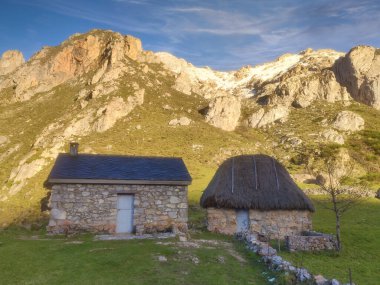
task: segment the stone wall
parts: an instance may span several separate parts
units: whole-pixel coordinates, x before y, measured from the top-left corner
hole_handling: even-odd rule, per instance
[[[188,210],[187,193],[187,186],[145,185],[111,185],[89,184],[58,184],[53,186],[50,200],[51,214],[50,220],[47,228],[50,233],[78,232],[82,231],[114,233],[116,229],[117,207],[117,198],[118,194],[134,194],[134,210],[133,221],[136,233],[139,234],[170,231],[187,231]]]
[[[310,230],[312,229],[311,212],[307,211],[291,210],[260,211],[260,210],[250,210],[249,214],[250,220],[250,228],[252,232],[256,232],[268,237],[272,239],[276,239],[278,238],[283,239],[287,236],[300,234],[303,231]]]
[[[236,231],[236,211],[233,209],[225,209],[207,208],[207,227],[209,231],[225,234],[229,235],[233,235]]]
[[[336,250],[336,238],[332,235],[313,232],[310,232],[305,235],[300,235],[290,236],[286,237],[286,246],[289,251],[311,251],[332,250]]]
[[[289,235],[299,234],[303,231],[307,230],[311,230],[312,226],[311,217],[311,213],[307,211],[285,210],[269,211],[249,210],[250,228],[252,232],[261,234],[271,238],[278,238],[283,239]],[[233,209],[227,209],[207,208],[208,220],[207,218],[208,230],[229,235],[236,233],[236,211]]]

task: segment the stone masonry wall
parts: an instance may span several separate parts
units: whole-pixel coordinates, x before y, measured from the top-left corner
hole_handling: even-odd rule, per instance
[[[300,235],[290,236],[286,237],[286,246],[289,251],[315,251],[328,250],[332,250],[336,249],[336,240],[335,236],[327,234],[317,233],[314,235]]]
[[[287,236],[294,235],[299,235],[302,231],[311,230],[312,228],[311,214],[309,211],[289,210],[262,211],[256,210],[250,210],[249,214],[250,220],[250,228],[252,232],[256,232],[264,235],[272,239],[283,239]]]
[[[293,211],[287,210],[267,211],[249,210],[250,226],[250,231],[264,235],[270,238],[278,238],[283,239],[289,235],[299,234],[303,231],[310,230],[312,226],[311,219],[311,213],[307,211]],[[227,209],[207,208],[208,220],[207,218],[208,230],[229,235],[233,235],[236,231],[236,211],[233,209]]]
[[[236,231],[236,211],[233,209],[225,209],[207,208],[207,227],[209,231],[225,234],[229,235],[233,235]]]
[[[134,210],[133,221],[135,228],[137,234],[160,232],[171,230],[176,231],[186,231],[188,216],[187,186],[145,185],[111,185],[89,184],[58,184],[53,186],[50,200],[51,214],[49,224],[47,228],[49,232],[56,233],[88,231],[93,232],[97,232],[114,233],[116,229],[117,207],[117,198],[118,194],[134,194]]]

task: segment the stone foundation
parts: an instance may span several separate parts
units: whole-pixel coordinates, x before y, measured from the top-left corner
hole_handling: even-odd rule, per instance
[[[136,234],[140,234],[171,231],[179,231],[183,232],[187,231],[188,210],[187,191],[187,186],[145,185],[112,185],[90,184],[58,184],[53,186],[50,199],[51,215],[47,230],[52,233],[79,232],[87,231],[98,233],[115,233],[116,228],[117,208],[117,198],[118,194],[134,194],[134,207],[133,222]]]
[[[258,233],[273,239],[283,239],[287,236],[294,235],[300,235],[301,232],[311,230],[312,226],[311,217],[311,213],[307,211],[285,210],[269,211],[249,210],[249,219],[251,232]],[[210,231],[231,235],[236,234],[236,210],[232,209],[227,209],[207,208],[208,220],[207,220],[209,232]]]
[[[286,237],[286,246],[289,251],[311,251],[332,250],[336,250],[336,240],[335,236],[321,233],[313,232],[307,232],[302,235],[290,236]]]

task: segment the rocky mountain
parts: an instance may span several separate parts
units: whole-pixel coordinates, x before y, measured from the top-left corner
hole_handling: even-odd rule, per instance
[[[222,72],[206,67],[201,68],[165,52],[144,51],[140,39],[110,31],[94,30],[84,34],[75,34],[56,47],[45,47],[25,62],[20,51],[6,51],[0,60],[0,161],[2,165],[0,176],[0,225],[40,215],[39,204],[48,193],[43,185],[56,154],[65,150],[69,141],[79,141],[85,152],[120,153],[142,155],[174,155],[184,157],[194,177],[193,199],[197,198],[204,184],[208,182],[217,164],[227,157],[235,154],[260,152],[275,155],[295,174],[303,171],[299,157],[301,152],[317,161],[330,149],[336,149],[357,164],[358,178],[380,184],[379,170],[380,110],[380,54],[376,48],[367,46],[356,47],[346,54],[330,50],[306,50],[296,54],[286,54],[272,62],[256,66],[246,66],[236,71]]]

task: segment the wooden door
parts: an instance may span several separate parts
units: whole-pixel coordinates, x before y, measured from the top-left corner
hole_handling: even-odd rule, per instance
[[[134,196],[132,195],[118,195],[117,206],[117,220],[116,233],[132,233],[133,231],[133,208]]]

